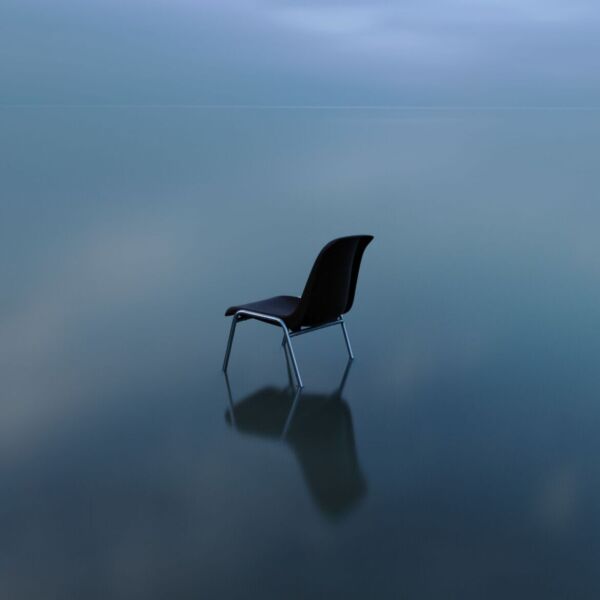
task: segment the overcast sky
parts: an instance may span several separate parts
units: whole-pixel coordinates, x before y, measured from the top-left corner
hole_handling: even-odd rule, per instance
[[[593,106],[600,105],[600,3],[588,0],[410,0],[390,2],[360,0],[305,2],[261,0],[54,0],[4,0],[0,9],[0,102],[4,104],[69,103],[324,105],[510,105]]]

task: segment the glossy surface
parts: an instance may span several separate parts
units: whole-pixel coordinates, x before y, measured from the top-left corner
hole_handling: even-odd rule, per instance
[[[596,0],[319,0],[299,3],[286,0],[3,0],[0,5],[0,596],[9,600],[101,600],[354,598],[448,600],[588,600],[600,597],[600,406],[600,203],[600,47],[600,6]],[[226,381],[220,371],[228,330],[225,307],[281,294],[298,295],[319,249],[335,236],[374,233],[363,262],[355,305],[347,321],[356,359],[350,368],[339,326],[293,339],[306,387],[298,397],[292,392],[279,330],[257,323],[240,323]]]
[[[305,598],[312,594],[365,598],[592,598],[600,593],[599,359],[600,355],[599,120],[589,112],[501,111],[238,110],[121,108],[14,108],[1,110],[2,156],[0,354],[2,402],[0,406],[1,530],[0,579],[9,598]],[[367,231],[377,238],[365,254],[355,306],[347,321],[356,356],[342,393],[337,395],[347,358],[341,331],[331,328],[294,340],[307,386],[293,406],[279,330],[257,323],[240,324],[229,369],[233,413],[221,365],[229,323],[222,313],[228,305],[270,295],[299,293],[318,249],[333,236]]]

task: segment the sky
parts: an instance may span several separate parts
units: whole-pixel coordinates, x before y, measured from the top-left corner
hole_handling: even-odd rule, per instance
[[[600,105],[600,4],[587,0],[411,0],[391,2],[357,0],[306,2],[263,0],[93,0],[84,3],[73,0],[4,0],[0,9],[0,104],[168,104],[239,105],[515,106],[592,107]]]

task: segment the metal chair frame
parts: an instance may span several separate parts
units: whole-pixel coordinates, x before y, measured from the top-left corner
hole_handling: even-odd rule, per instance
[[[302,328],[296,331],[291,331],[282,319],[274,316],[242,309],[236,312],[233,316],[228,340],[223,365],[223,373],[227,372],[236,326],[238,322],[253,318],[277,325],[283,329],[283,338],[282,345],[286,354],[286,361],[288,349],[290,355],[296,381],[298,388],[303,388],[303,384],[298,365],[292,345],[291,338],[325,328],[333,326],[340,325],[342,329],[349,358],[349,360],[354,360],[354,355],[351,346],[345,322],[341,315],[336,320],[315,326]]]

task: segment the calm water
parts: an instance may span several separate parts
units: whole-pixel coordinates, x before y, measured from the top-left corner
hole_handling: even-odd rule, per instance
[[[0,576],[3,597],[13,599],[298,598],[317,597],[457,599],[595,598],[600,594],[600,436],[600,238],[599,113],[592,111],[463,111],[16,107],[0,109],[0,397]],[[348,370],[341,332],[331,329],[297,339],[296,348],[306,386],[294,406],[277,329],[250,322],[239,326],[227,383],[220,370],[229,322],[222,315],[228,305],[273,295],[299,293],[319,248],[334,236],[372,232],[376,239],[366,252],[355,307],[347,322],[357,358]]]

